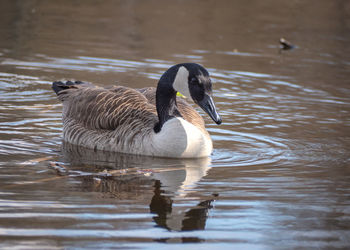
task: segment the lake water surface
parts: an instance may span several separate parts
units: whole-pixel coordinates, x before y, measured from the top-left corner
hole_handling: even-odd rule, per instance
[[[350,248],[350,1],[286,1],[272,0],[234,1],[224,0],[165,1],[155,0],[133,1],[20,1],[2,0],[0,7],[0,248],[16,249],[109,248],[186,248],[275,249]],[[182,62],[195,62],[205,65],[212,77],[215,101],[223,120],[222,126],[215,125],[201,110],[214,143],[214,152],[209,159],[187,160],[162,159],[93,151],[62,143],[61,105],[51,88],[51,81],[69,79],[93,82],[101,86],[119,84],[135,88],[155,86],[162,73],[171,66]],[[279,40],[282,36],[297,46],[292,50],[280,50]]]

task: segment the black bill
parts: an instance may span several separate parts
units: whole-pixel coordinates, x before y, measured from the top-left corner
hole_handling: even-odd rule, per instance
[[[215,105],[213,100],[211,96],[207,95],[204,95],[204,98],[200,101],[196,103],[212,118],[212,120],[217,124],[221,124],[222,121],[220,115],[217,113]]]

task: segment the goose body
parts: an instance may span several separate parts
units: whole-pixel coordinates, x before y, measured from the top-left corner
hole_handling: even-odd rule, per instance
[[[53,82],[53,89],[63,103],[63,136],[64,140],[76,145],[80,145],[92,149],[153,156],[181,158],[196,158],[208,156],[212,153],[212,142],[201,117],[183,98],[175,96],[177,92],[181,92],[200,105],[208,107],[206,111],[218,123],[222,122],[218,115],[209,93],[207,103],[202,104],[206,89],[212,86],[205,86],[204,79],[210,80],[206,71],[203,67],[197,64],[180,64],[172,67],[164,73],[158,84],[157,88],[134,89],[121,86],[116,86],[109,88],[97,87],[89,83],[75,82]],[[189,84],[189,78],[191,73],[203,78],[198,81],[203,93],[194,93]],[[197,95],[201,95],[202,100],[197,100]]]

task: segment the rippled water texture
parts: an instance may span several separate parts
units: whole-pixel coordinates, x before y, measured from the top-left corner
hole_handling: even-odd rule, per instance
[[[350,248],[350,48],[350,1],[281,1],[277,0],[251,1],[164,1],[156,0],[134,1],[23,1],[2,0],[0,7],[0,248],[60,249],[65,248],[145,248],[168,247],[249,249]],[[117,84],[138,88],[155,85],[161,74],[170,66],[182,62],[197,62],[207,67],[214,83],[214,98],[224,123],[218,127],[201,111],[214,142],[214,152],[210,159],[186,160],[161,159],[91,151],[62,142],[61,106],[50,86],[52,81],[66,79],[89,81],[102,86]],[[282,36],[295,45],[294,50],[281,50],[279,40]]]

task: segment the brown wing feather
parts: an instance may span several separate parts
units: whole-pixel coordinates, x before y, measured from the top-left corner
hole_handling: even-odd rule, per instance
[[[76,85],[72,88],[59,92],[59,97],[64,103],[64,118],[72,119],[89,129],[114,130],[122,126],[133,125],[135,121],[138,121],[139,126],[153,127],[157,121],[156,109],[154,105],[150,104],[145,96],[133,89],[125,87],[119,86],[114,87],[108,90],[103,88],[95,87],[94,88]]]

